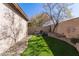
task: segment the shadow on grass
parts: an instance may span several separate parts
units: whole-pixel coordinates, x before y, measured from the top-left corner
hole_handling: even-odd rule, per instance
[[[21,56],[54,56],[52,55],[57,56],[78,56],[79,55],[78,51],[75,49],[76,48],[67,43],[58,39],[50,37],[44,36],[39,36],[33,35],[32,38],[29,39],[28,44],[28,48],[26,48],[23,52],[22,54],[21,52]]]
[[[76,49],[76,48],[69,44],[65,42],[55,38],[43,36],[43,37],[48,45],[48,46],[52,52],[55,56],[78,56],[79,54],[79,53]]]

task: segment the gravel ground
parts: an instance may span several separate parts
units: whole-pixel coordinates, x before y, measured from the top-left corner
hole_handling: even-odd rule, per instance
[[[31,36],[30,34],[27,38],[27,40],[23,40],[17,43],[11,47],[5,52],[0,55],[3,56],[20,56],[20,52],[21,54],[25,49],[26,48],[27,48],[28,43],[28,39],[32,38],[31,37]]]

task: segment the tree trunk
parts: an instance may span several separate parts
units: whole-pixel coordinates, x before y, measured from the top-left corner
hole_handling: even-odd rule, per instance
[[[51,24],[49,27],[49,32],[51,32]]]
[[[58,25],[58,24],[57,22],[54,26],[53,30],[53,34],[54,33]]]

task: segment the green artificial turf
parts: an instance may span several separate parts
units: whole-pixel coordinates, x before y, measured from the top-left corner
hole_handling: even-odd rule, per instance
[[[77,51],[74,47],[67,43],[58,39],[50,37],[44,36],[39,36],[33,35],[31,39],[29,39],[28,44],[28,48],[26,48],[23,52],[22,54],[21,52],[21,56],[78,56],[79,53]]]

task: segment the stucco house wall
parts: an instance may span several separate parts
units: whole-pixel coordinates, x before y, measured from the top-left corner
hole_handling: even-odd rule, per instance
[[[68,38],[79,38],[79,17],[75,18],[74,18],[64,21],[60,22],[57,27],[56,26],[55,32],[60,34],[63,35],[64,35]],[[41,30],[43,30],[45,32],[49,32],[50,26],[50,25],[48,26],[46,26],[42,28],[41,26]],[[52,34],[53,32],[53,25],[51,25],[51,32]]]
[[[75,38],[79,37],[79,18],[74,18],[60,23],[59,24],[57,27],[57,28],[56,32],[60,34],[64,35],[68,38],[74,38],[75,36]]]
[[[27,29],[28,29],[27,26],[27,21],[25,21],[25,19],[19,15],[20,14],[15,11],[16,10],[12,11],[14,10],[12,9],[8,6],[6,4],[0,3],[0,54],[8,50],[11,46],[15,44],[15,40],[16,42],[16,43],[20,41],[26,40],[24,38],[28,37],[27,36],[27,32],[28,34]]]

